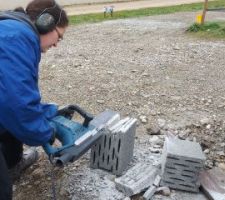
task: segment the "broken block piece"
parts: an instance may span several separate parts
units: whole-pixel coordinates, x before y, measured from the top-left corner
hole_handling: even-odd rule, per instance
[[[160,185],[161,177],[158,175],[157,175],[153,183],[154,186],[157,187]]]
[[[143,197],[144,200],[150,200],[153,196],[155,193],[157,189],[153,184],[144,194]]]
[[[97,143],[92,147],[91,152],[91,168],[99,168],[107,170],[111,172],[116,175],[121,175],[122,173],[127,167],[131,160],[133,156],[134,142],[135,138],[136,126],[136,119],[131,118],[127,117],[127,118],[120,120],[115,121],[105,129],[105,131],[103,135]]]
[[[155,178],[159,171],[156,167],[149,164],[143,163],[139,163],[127,171],[124,175],[120,177],[115,179],[116,188],[120,191],[121,191],[127,196],[131,196],[139,193],[143,191],[153,184]]]
[[[225,200],[225,173],[219,168],[214,168],[214,169],[203,171],[200,174],[200,180],[201,186],[203,190],[207,197],[211,200]]]
[[[206,159],[204,154],[202,151],[201,147],[198,143],[185,140],[181,140],[176,138],[169,139],[167,138],[164,144],[162,158],[162,180],[160,184],[162,186],[167,186],[171,188],[194,192],[198,192],[200,184],[198,179],[200,171],[203,169],[205,160]]]

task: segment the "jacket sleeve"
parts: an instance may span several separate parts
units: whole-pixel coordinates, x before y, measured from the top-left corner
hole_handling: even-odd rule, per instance
[[[38,84],[38,67],[39,61],[38,54],[40,54],[39,45],[34,39],[32,40],[26,37],[12,38],[9,35],[2,44],[2,46],[0,41],[0,122],[4,127],[6,129],[22,142],[31,146],[37,146],[45,144],[50,139],[52,132],[52,128],[51,128],[48,120],[55,116],[57,111],[57,106],[50,104],[42,104]]]

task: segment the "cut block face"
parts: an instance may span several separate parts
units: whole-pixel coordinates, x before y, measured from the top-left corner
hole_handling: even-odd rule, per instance
[[[122,173],[127,167],[133,156],[134,142],[135,138],[136,126],[136,119],[126,118],[122,120],[118,120],[118,117],[116,123],[115,121],[105,129],[105,132],[98,142],[92,147],[91,152],[91,168],[99,168],[107,170],[111,172],[116,175],[121,175]]]
[[[187,162],[189,160],[190,162],[199,161],[205,160],[206,158],[203,152],[202,151],[200,144],[198,143],[185,140],[181,140],[176,138],[174,139],[167,139],[165,143],[168,154],[169,154],[175,158],[179,157],[183,157],[186,158]]]
[[[204,153],[203,153],[199,144],[195,142],[192,142],[175,138],[170,140],[166,139],[163,150],[162,159],[162,180],[160,185],[167,186],[171,188],[194,192],[198,192],[200,184],[198,180],[200,171],[203,169],[205,160],[206,159]]]

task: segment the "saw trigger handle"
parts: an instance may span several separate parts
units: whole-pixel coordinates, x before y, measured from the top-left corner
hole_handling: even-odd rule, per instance
[[[93,120],[94,116],[93,118],[93,115],[87,112],[83,109],[77,105],[69,105],[69,108],[74,111],[75,111],[81,115],[84,119],[83,125],[84,127],[88,127],[90,121]]]

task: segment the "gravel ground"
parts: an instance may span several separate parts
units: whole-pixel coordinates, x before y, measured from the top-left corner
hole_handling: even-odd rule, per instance
[[[109,21],[103,23],[82,25],[69,28],[64,41],[59,44],[59,48],[50,50],[43,58],[41,65],[40,86],[44,101],[55,102],[60,105],[77,104],[94,114],[98,113],[108,108],[117,111],[123,116],[137,117],[138,121],[134,153],[134,158],[131,165],[140,162],[154,162],[160,159],[161,148],[166,134],[171,132],[181,138],[193,140],[200,142],[207,157],[206,168],[217,166],[224,168],[225,128],[224,118],[225,112],[225,82],[224,63],[225,41],[204,40],[195,38],[185,33],[186,28],[194,21],[196,13],[178,13],[176,14],[132,19]],[[88,200],[121,200],[126,197],[116,190],[113,181],[115,177],[109,173],[99,170],[89,169],[89,154],[86,154],[83,158],[63,169],[54,169],[54,175],[56,186],[57,199]],[[16,200],[36,199],[35,200],[51,199],[52,194],[51,187],[51,174],[52,168],[43,152],[39,161],[26,173],[22,177],[21,181],[16,183],[14,188]],[[202,194],[193,194],[175,191],[171,191],[170,197],[165,197],[157,194],[153,199],[174,200],[207,200]],[[207,17],[211,19],[225,19],[225,13],[209,13]],[[138,195],[131,199],[139,199]]]

